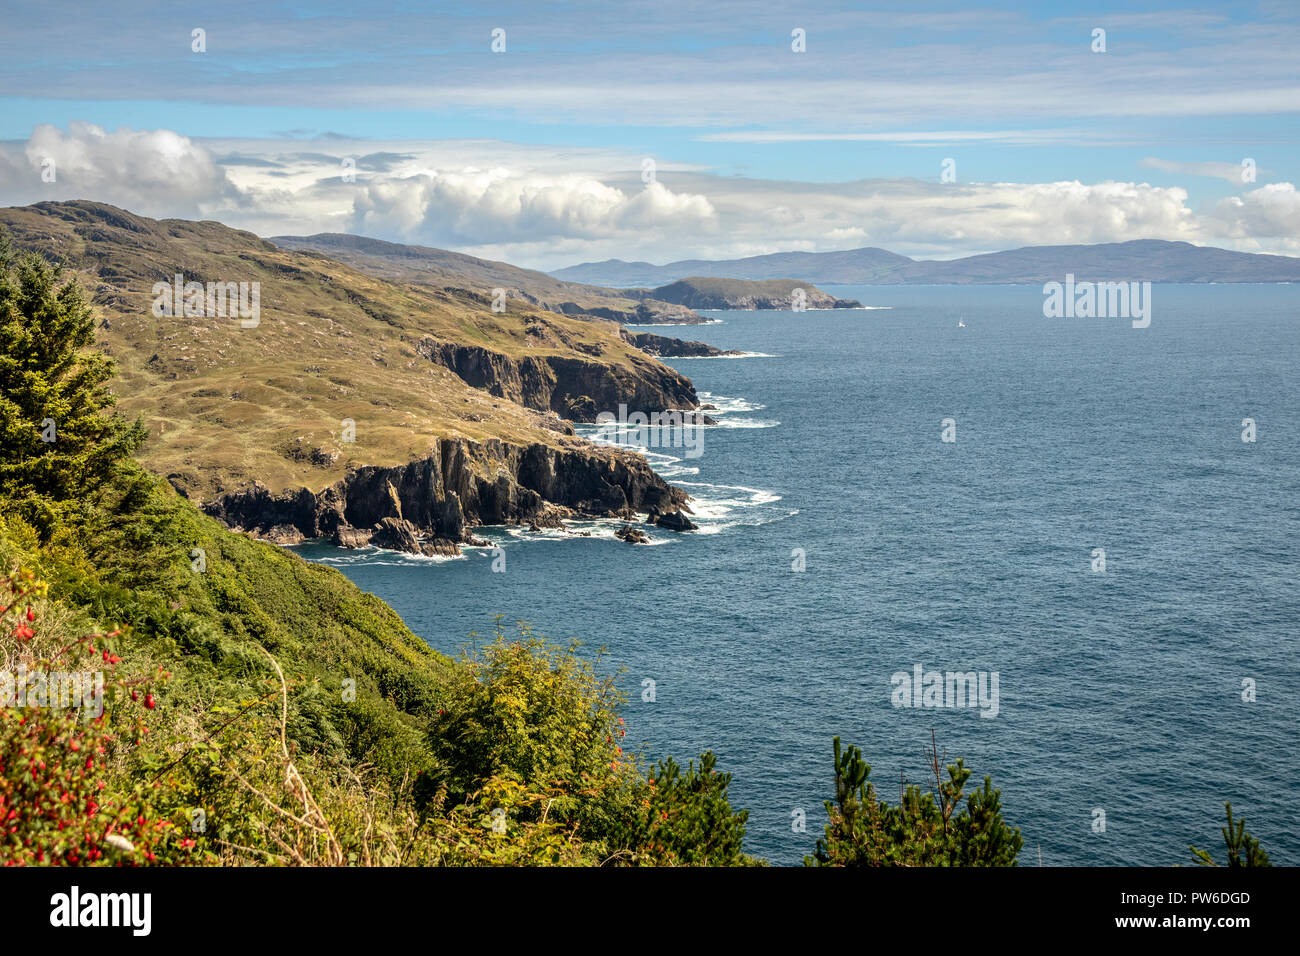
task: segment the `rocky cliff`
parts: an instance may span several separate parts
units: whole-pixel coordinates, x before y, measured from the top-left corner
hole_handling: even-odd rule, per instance
[[[745,354],[737,350],[723,350],[706,343],[656,335],[651,333],[631,333],[624,330],[623,335],[626,341],[652,356],[659,357],[712,357],[735,356]]]
[[[447,342],[427,337],[415,344],[417,353],[451,371],[469,385],[539,411],[553,411],[564,418],[583,423],[593,423],[600,411],[614,411],[622,402],[634,411],[693,410],[699,403],[691,381],[663,364],[646,362],[629,367],[564,355],[523,356],[517,359],[489,348]]]
[[[349,548],[368,544],[425,554],[455,554],[462,543],[483,544],[471,531],[478,526],[525,523],[556,528],[568,517],[632,517],[644,512],[652,522],[673,514],[662,526],[682,530],[688,495],[664,482],[639,455],[570,438],[562,447],[538,444],[523,446],[492,440],[483,443],[444,438],[425,457],[390,467],[363,466],[317,493],[301,488],[274,495],[261,483],[228,493],[202,505],[205,511],[231,527],[285,543],[320,537]]]

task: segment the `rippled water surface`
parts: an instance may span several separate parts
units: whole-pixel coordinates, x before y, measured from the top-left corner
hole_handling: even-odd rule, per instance
[[[650,532],[654,547],[633,547],[613,538],[614,522],[574,524],[592,537],[486,528],[506,550],[506,574],[492,573],[488,551],[443,561],[309,545],[299,548],[386,599],[433,647],[455,653],[471,631],[490,632],[494,614],[531,622],[546,635],[604,645],[632,699],[624,716],[649,758],[714,750],[733,776],[732,803],[749,808],[748,849],[778,864],[797,864],[813,847],[831,791],[831,736],[861,745],[881,793],[896,797],[900,776],[920,781],[929,737],[1002,788],[1007,817],[1025,833],[1024,862],[1102,865],[1189,863],[1188,844],[1218,846],[1223,800],[1230,800],[1278,863],[1300,864],[1296,811],[1288,782],[1298,758],[1300,507],[1300,287],[1156,285],[1149,329],[1116,319],[1045,319],[1038,287],[832,289],[880,309],[797,313],[714,313],[723,323],[668,331],[758,356],[673,361],[719,409],[696,459],[675,448],[648,449],[658,470],[693,496],[700,533]],[[893,707],[892,674],[923,669],[998,672],[998,711]],[[1256,420],[1258,441],[1241,441],[1243,418]],[[956,443],[939,440],[945,418],[956,421]],[[793,810],[806,811],[808,833],[792,831]],[[644,679],[655,681],[656,701],[640,700]],[[1093,833],[1094,809],[1105,810],[1106,832]],[[1092,570],[1096,548],[1105,549],[1105,573]],[[1257,700],[1242,700],[1244,680],[1254,680]],[[791,570],[799,548],[807,570]]]

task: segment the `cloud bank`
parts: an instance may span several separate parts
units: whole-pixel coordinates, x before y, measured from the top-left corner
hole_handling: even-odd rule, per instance
[[[1193,209],[1185,189],[1137,182],[944,183],[936,179],[868,179],[839,183],[803,183],[718,175],[697,166],[662,162],[647,176],[642,158],[614,150],[528,146],[496,141],[354,141],[331,137],[303,140],[196,140],[170,130],[106,129],[75,122],[66,131],[39,125],[26,142],[0,143],[0,203],[18,205],[49,199],[94,198],[152,217],[211,218],[264,235],[343,231],[409,243],[439,246],[549,270],[583,260],[615,257],[659,261],[691,257],[721,258],[790,250],[825,251],[875,245],[913,256],[945,258],[1024,245],[1120,241],[1138,238],[1176,239],[1254,251],[1300,254],[1300,194],[1291,182],[1240,184],[1240,192]],[[1227,177],[1221,163],[1187,173]]]

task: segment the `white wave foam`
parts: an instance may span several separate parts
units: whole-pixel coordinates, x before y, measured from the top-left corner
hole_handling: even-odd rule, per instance
[[[757,352],[740,352],[739,354],[717,355],[685,356],[676,356],[660,357],[668,361],[719,359],[769,358],[776,358],[780,357],[779,355]]]
[[[311,561],[338,567],[364,566],[369,567],[383,566],[398,567],[422,564],[436,564],[465,559],[464,555],[457,556],[413,554],[370,546],[353,549],[337,549],[337,553],[326,556],[312,556]]]
[[[716,428],[742,429],[752,429],[776,427],[780,425],[780,421],[739,418],[718,418]]]
[[[722,415],[738,412],[750,412],[760,410],[767,407],[761,403],[751,402],[742,398],[717,395],[707,391],[701,391],[697,393],[701,405],[710,404],[716,407],[711,410],[706,410],[706,414],[713,416]]]
[[[620,540],[615,533],[627,523],[647,533],[648,541],[643,544],[650,546],[666,545],[672,542],[677,533],[657,531],[653,526],[639,520],[629,520],[621,518],[599,518],[566,521],[566,530],[546,528],[535,532],[524,526],[501,526],[490,529],[502,538],[502,547],[525,543],[530,544],[588,540]]]
[[[702,482],[686,482],[678,481],[678,485],[693,496],[689,506],[693,514],[691,520],[699,526],[695,534],[712,535],[740,526],[755,527],[782,520],[797,514],[798,510],[789,510],[773,507],[783,499],[781,495],[767,490]]]
[[[687,329],[694,327],[705,325],[710,325],[725,324],[725,320],[713,318],[697,323],[623,323],[626,328],[676,328]]]

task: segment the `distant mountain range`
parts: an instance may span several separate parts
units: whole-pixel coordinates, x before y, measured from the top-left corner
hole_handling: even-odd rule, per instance
[[[797,278],[805,282],[824,284],[1004,284],[1061,281],[1068,272],[1080,280],[1191,283],[1285,282],[1300,281],[1300,258],[1239,252],[1161,240],[1136,240],[1127,242],[1089,245],[1037,246],[949,260],[916,260],[875,247],[826,253],[788,252],[729,260],[682,260],[661,266],[615,259],[566,267],[550,274],[557,279],[616,288],[664,286],[690,276],[758,280]]]

